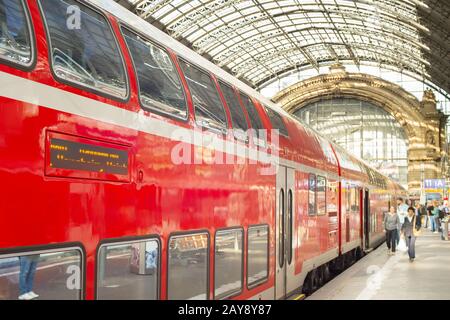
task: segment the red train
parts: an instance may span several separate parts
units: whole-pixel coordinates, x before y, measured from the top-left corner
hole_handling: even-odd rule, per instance
[[[0,208],[0,299],[104,299],[281,299],[301,290],[311,291],[323,282],[331,269],[344,268],[365,251],[383,241],[382,217],[396,197],[405,193],[401,187],[323,138],[252,89],[157,29],[110,0],[0,0],[0,179],[3,183]]]

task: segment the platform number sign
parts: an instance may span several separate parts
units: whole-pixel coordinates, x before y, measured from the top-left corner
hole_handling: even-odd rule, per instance
[[[445,179],[425,179],[423,185],[425,190],[426,189],[443,189],[446,187],[446,183]]]

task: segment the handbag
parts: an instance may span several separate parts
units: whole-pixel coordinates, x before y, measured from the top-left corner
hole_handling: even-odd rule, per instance
[[[422,233],[422,229],[421,227],[418,231],[416,228],[416,216],[414,216],[412,224],[413,230],[413,235],[416,237],[420,237]]]
[[[403,236],[399,241],[399,245],[398,243],[397,249],[401,252],[406,252],[408,250],[405,239]]]

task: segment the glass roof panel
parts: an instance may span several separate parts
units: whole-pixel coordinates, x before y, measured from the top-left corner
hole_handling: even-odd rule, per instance
[[[187,41],[198,53],[206,55],[220,66],[232,71],[236,77],[257,88],[264,85],[285,72],[294,68],[310,67],[316,69],[331,62],[351,62],[358,66],[362,63],[388,64],[394,69],[410,71],[450,93],[450,9],[445,1],[437,0],[255,0],[114,0],[121,3],[128,2],[136,14],[159,27],[176,39]]]

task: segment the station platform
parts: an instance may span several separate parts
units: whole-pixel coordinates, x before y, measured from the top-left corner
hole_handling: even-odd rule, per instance
[[[450,282],[448,278],[450,274],[450,241],[442,241],[440,234],[434,234],[428,230],[424,230],[423,234],[416,242],[416,260],[410,264],[407,253],[397,252],[395,256],[388,256],[385,243],[367,255],[306,299],[309,300],[431,300],[450,300]]]

